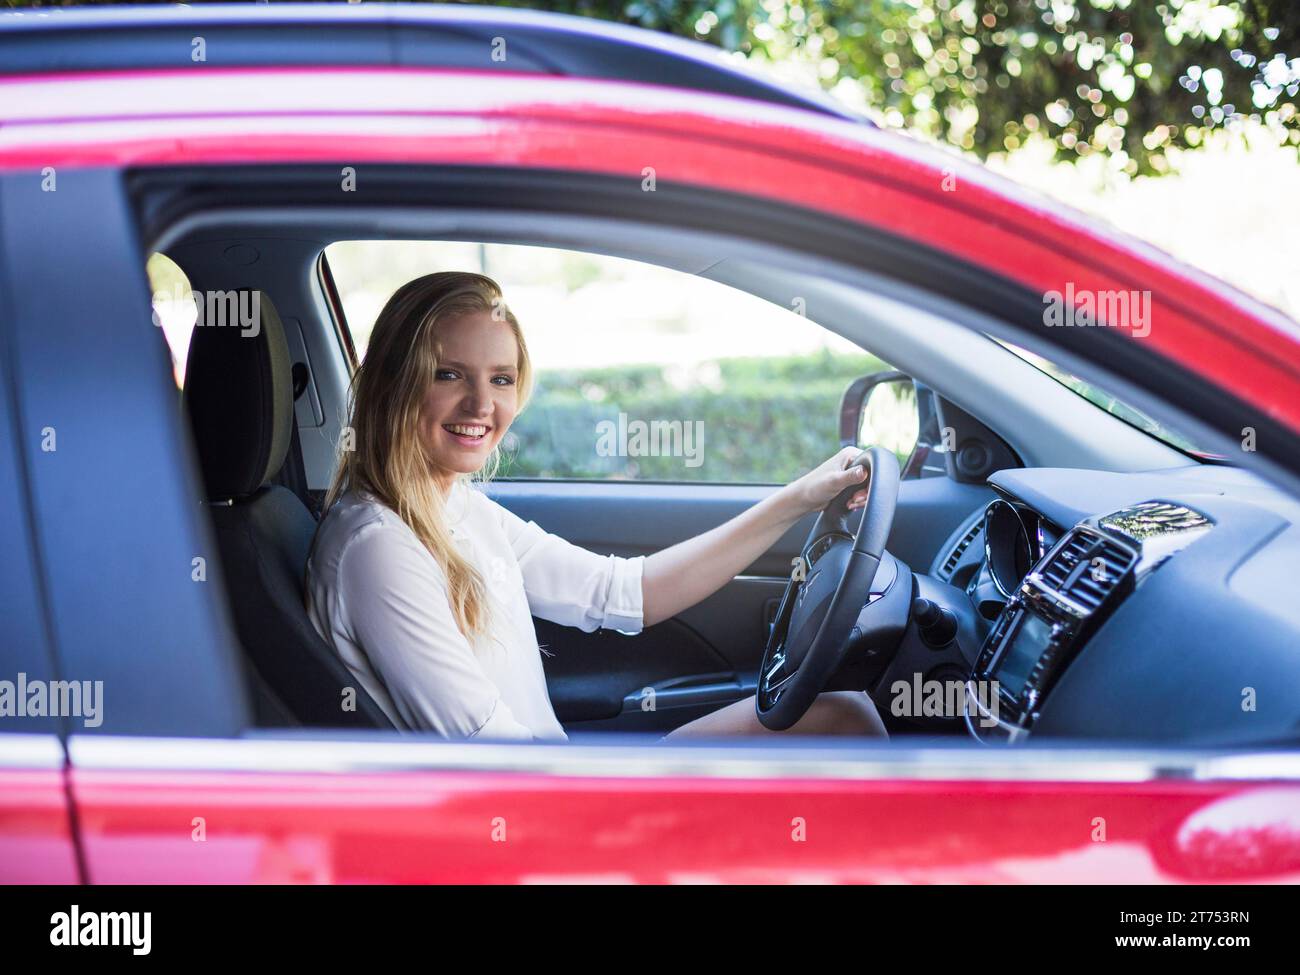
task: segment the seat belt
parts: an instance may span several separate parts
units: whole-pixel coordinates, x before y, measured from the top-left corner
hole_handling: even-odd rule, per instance
[[[281,485],[296,494],[315,519],[319,519],[319,515],[307,481],[296,414],[296,402],[305,390],[307,385],[307,369],[304,363],[293,363],[294,413],[291,423],[291,442],[287,456],[277,479]]]

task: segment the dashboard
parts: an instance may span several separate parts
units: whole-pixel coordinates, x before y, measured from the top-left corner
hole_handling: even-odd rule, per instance
[[[1062,469],[1001,470],[989,479],[997,498],[967,519],[942,548],[930,576],[962,591],[978,623],[978,651],[967,661],[965,724],[980,741],[1014,743],[1026,737],[1126,738],[1134,741],[1177,740],[1200,744],[1227,740],[1276,741],[1300,737],[1300,505],[1288,495],[1239,468],[1201,465],[1167,471],[1134,474]]]

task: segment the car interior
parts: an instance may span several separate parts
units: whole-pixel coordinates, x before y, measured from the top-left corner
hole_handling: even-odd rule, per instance
[[[831,511],[806,518],[729,585],[682,615],[632,636],[600,630],[590,634],[536,619],[551,698],[567,732],[660,733],[755,692],[775,710],[799,667],[793,649],[834,660],[821,688],[869,690],[893,736],[936,735],[994,744],[1065,740],[1194,743],[1285,741],[1300,724],[1300,607],[1288,569],[1300,563],[1300,505],[1292,494],[1231,458],[1234,445],[1164,403],[1155,384],[1144,389],[1009,327],[999,317],[924,288],[723,233],[576,215],[355,208],[348,210],[212,209],[160,224],[148,247],[173,260],[196,291],[257,291],[262,328],[251,338],[232,328],[195,328],[188,352],[182,399],[258,728],[392,728],[385,715],[358,687],[355,710],[340,709],[340,698],[354,683],[303,609],[303,571],[340,436],[355,348],[325,250],[340,240],[425,240],[524,245],[614,256],[713,281],[785,308],[801,297],[815,323],[879,356],[894,372],[853,383],[834,412],[805,419],[838,431],[843,445],[858,446],[864,408],[877,385],[900,382],[915,389],[918,436],[895,477],[897,497],[870,527]],[[721,523],[776,489],[777,484],[507,477],[494,480],[487,493],[516,514],[595,552],[645,555]],[[1091,401],[1007,343],[1019,343],[1180,432],[1167,439]],[[885,533],[865,578],[854,560],[867,533]],[[930,688],[959,691],[963,708],[929,708]],[[836,614],[844,624],[828,650],[818,630]],[[874,478],[891,476],[878,454]]]

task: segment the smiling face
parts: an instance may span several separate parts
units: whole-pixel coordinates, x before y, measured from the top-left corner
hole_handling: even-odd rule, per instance
[[[423,398],[421,416],[421,438],[427,452],[439,469],[467,474],[479,471],[507,431],[518,410],[518,344],[509,322],[494,320],[488,311],[467,314],[442,322],[438,329],[438,363],[434,378]]]

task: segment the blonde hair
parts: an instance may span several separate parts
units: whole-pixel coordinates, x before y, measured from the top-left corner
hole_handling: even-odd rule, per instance
[[[420,439],[422,403],[439,367],[438,329],[445,321],[485,310],[510,325],[518,345],[517,411],[521,413],[532,391],[533,371],[519,322],[505,304],[499,284],[484,275],[467,272],[439,272],[417,278],[396,291],[378,315],[364,359],[350,383],[348,414],[355,441],[353,450],[340,450],[338,465],[324,503],[325,513],[346,491],[366,492],[396,513],[444,569],[452,612],[462,633],[472,641],[489,630],[487,588],[480,572],[455,548],[448,530],[445,500],[434,479],[490,481],[500,466],[500,442],[477,474],[466,476],[438,467]]]

